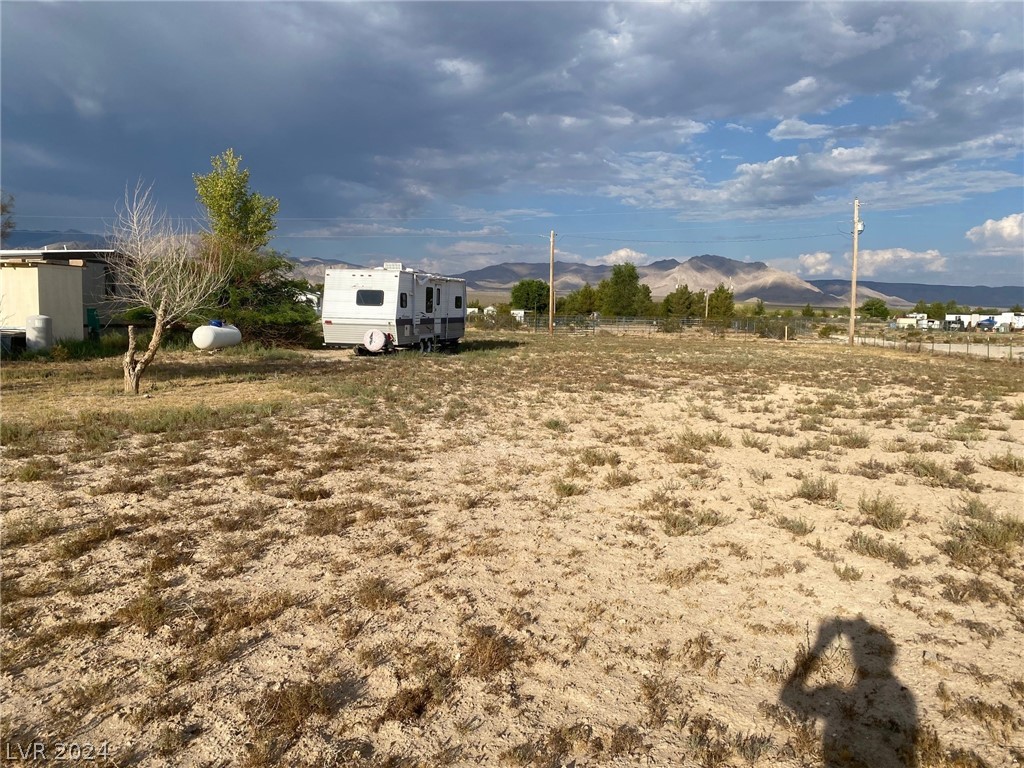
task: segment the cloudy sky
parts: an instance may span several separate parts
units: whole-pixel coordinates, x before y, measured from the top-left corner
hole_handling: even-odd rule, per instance
[[[451,273],[505,261],[546,261],[549,230],[556,230],[559,259],[593,263],[684,258],[705,253],[762,262],[809,277],[849,276],[853,198],[862,202],[862,278],[979,284],[1024,284],[1024,6],[1020,3],[525,3],[469,2],[447,3],[44,3],[7,1],[0,4],[2,67],[2,187],[14,196],[18,228],[104,231],[127,184],[146,179],[171,216],[198,216],[192,174],[209,170],[211,157],[232,146],[250,170],[252,188],[281,200],[275,247],[293,254],[371,264],[395,258]]]

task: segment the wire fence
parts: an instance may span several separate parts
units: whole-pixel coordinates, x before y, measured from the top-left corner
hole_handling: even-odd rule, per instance
[[[943,338],[887,337],[883,334],[855,334],[854,343],[863,346],[869,346],[893,349],[909,353],[945,356],[966,355],[993,360],[1001,360],[1024,365],[1024,338],[1016,337],[1012,333],[1005,336],[989,337],[979,340],[965,333],[962,337],[955,335],[948,335]],[[848,336],[840,339],[833,337],[834,342],[848,343]]]
[[[813,321],[802,318],[733,318],[728,320],[697,318],[662,317],[555,316],[553,330],[555,334],[578,335],[595,335],[601,333],[624,335],[650,336],[661,333],[678,333],[686,331],[701,330],[714,334],[734,333],[749,334],[776,338],[794,338],[798,335],[805,335],[814,329]],[[549,325],[546,316],[528,317],[516,327],[536,332],[547,332]]]
[[[827,320],[798,317],[744,317],[725,320],[652,316],[648,317],[616,317],[595,315],[555,316],[553,331],[556,335],[582,336],[604,334],[647,337],[697,331],[716,336],[742,334],[782,340],[812,337],[836,344],[848,344],[847,321],[842,318]],[[940,337],[916,335],[912,332],[887,336],[884,330],[870,330],[870,326],[855,333],[855,344],[898,350],[906,353],[950,356],[963,355],[1024,364],[1024,335],[1011,333],[981,338],[964,333],[946,333]],[[500,318],[508,323],[507,329],[539,333],[548,333],[548,318],[542,315],[528,316],[521,323],[508,315]]]

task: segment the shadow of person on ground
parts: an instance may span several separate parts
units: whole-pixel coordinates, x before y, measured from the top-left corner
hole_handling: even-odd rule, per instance
[[[893,675],[892,666],[896,653],[896,646],[886,632],[863,619],[844,620],[838,618],[821,624],[814,646],[798,653],[794,670],[781,691],[780,701],[803,717],[824,722],[822,745],[824,767],[831,768],[917,768],[916,752],[919,729],[916,703],[912,693]],[[810,684],[810,679],[818,675],[835,677],[836,668],[845,667],[842,649],[828,650],[835,640],[845,641],[855,672],[844,685],[824,680],[821,684]]]

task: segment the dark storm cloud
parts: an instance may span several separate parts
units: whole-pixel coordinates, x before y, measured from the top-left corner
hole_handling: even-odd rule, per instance
[[[5,3],[3,7],[3,185],[18,195],[20,209],[93,210],[112,205],[127,182],[140,176],[157,182],[160,198],[179,214],[195,212],[190,174],[207,170],[210,157],[231,145],[244,156],[256,188],[282,198],[282,217],[405,216],[437,203],[516,189],[604,195],[647,207],[683,207],[697,215],[720,217],[767,207],[803,212],[840,195],[858,177],[891,190],[916,178],[915,200],[959,195],[951,163],[1003,161],[1021,149],[1021,9],[1019,5],[725,3],[721,4],[463,3],[244,4],[240,3]],[[894,123],[838,126],[829,142],[796,155],[740,162],[730,179],[709,179],[698,168],[698,143],[718,124],[797,120],[820,127],[834,107],[874,93],[901,99],[907,113]],[[1010,173],[965,169],[961,191],[1004,188]]]

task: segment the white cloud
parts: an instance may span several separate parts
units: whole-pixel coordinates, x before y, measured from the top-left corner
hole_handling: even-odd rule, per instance
[[[647,262],[649,258],[647,254],[628,248],[620,248],[610,253],[593,260],[595,264],[616,265],[628,262],[639,266]]]
[[[820,124],[809,124],[799,119],[784,119],[767,134],[775,141],[791,139],[816,139],[830,136],[833,130],[831,126]]]
[[[546,244],[536,245],[526,245],[484,241],[464,240],[463,241],[430,243],[423,247],[430,256],[421,256],[419,260],[409,260],[410,266],[414,263],[421,268],[441,274],[455,274],[500,263],[515,262],[546,262],[548,258],[548,248]],[[557,257],[563,261],[560,251]]]
[[[998,220],[989,219],[983,224],[972,228],[964,235],[973,242],[979,244],[987,255],[1024,255],[1024,212],[1010,215]]]
[[[5,162],[22,164],[26,167],[36,169],[54,169],[63,168],[68,165],[61,159],[46,149],[37,145],[21,142],[9,141],[4,143],[5,157]]]
[[[819,276],[833,273],[834,269],[831,263],[832,256],[829,252],[820,251],[815,253],[801,254],[798,258],[801,272],[807,276]]]
[[[76,110],[83,118],[96,118],[104,115],[104,109],[102,104],[99,99],[81,94],[74,94],[72,98]]]
[[[792,96],[802,96],[816,91],[818,87],[818,83],[815,77],[811,76],[807,76],[788,86],[783,89],[786,94]]]
[[[482,67],[478,64],[463,58],[447,58],[439,59],[435,62],[436,69],[443,74],[453,77],[463,88],[470,90],[478,88],[484,80],[484,72]]]
[[[753,132],[753,129],[747,126],[731,122],[728,122],[725,127],[730,130],[749,134]]]
[[[859,264],[859,274],[863,277],[873,277],[881,273],[898,272],[943,272],[946,268],[946,260],[938,250],[932,250],[917,252],[902,248],[889,248],[891,249],[867,250],[861,251],[858,256]]]

